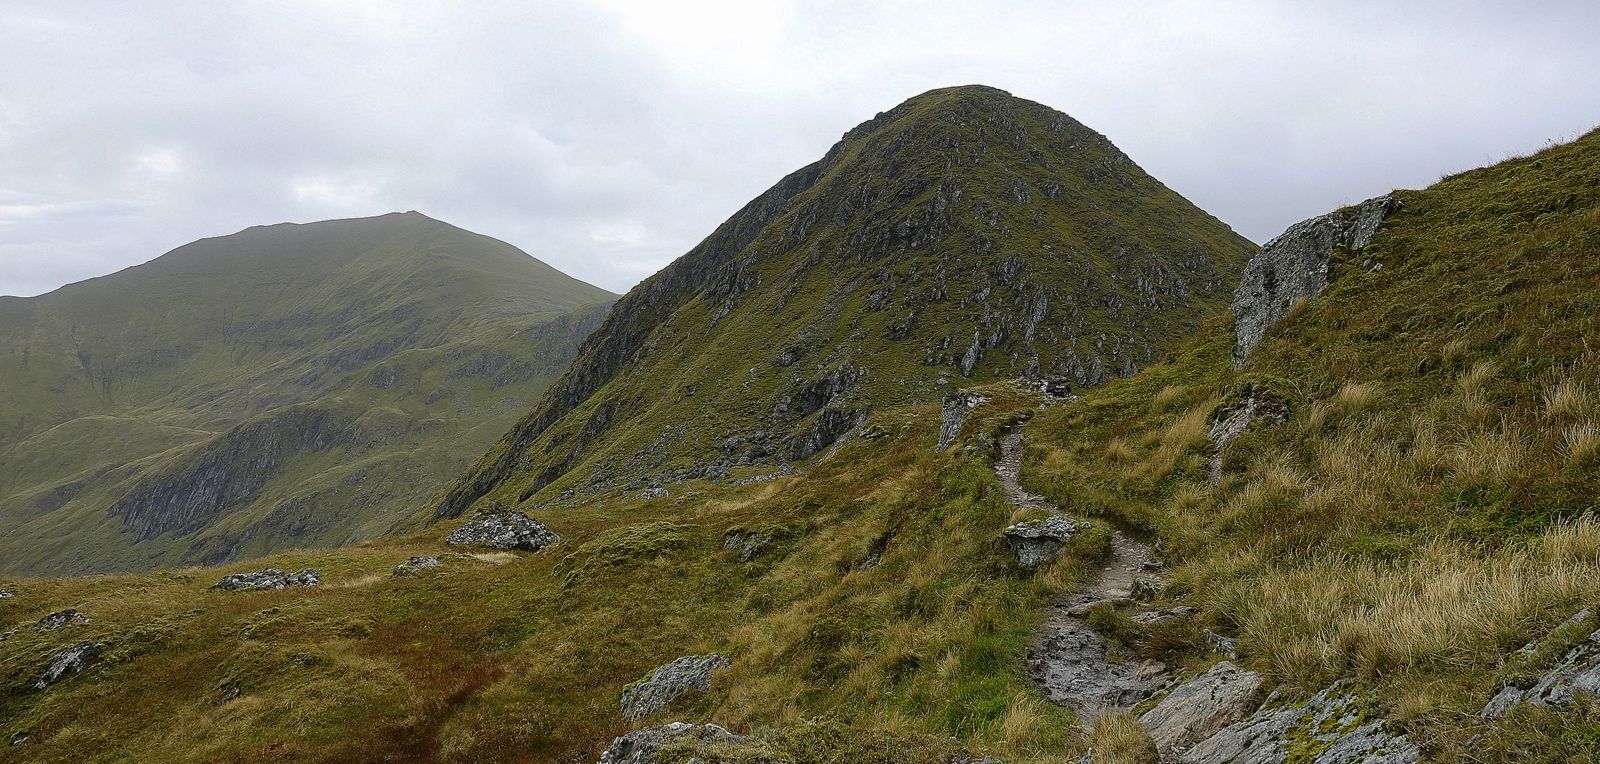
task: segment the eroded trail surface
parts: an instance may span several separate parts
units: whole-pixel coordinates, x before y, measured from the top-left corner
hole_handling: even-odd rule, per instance
[[[1109,644],[1083,619],[1089,609],[1100,602],[1129,600],[1135,582],[1153,556],[1149,547],[1114,528],[1110,551],[1094,579],[1084,589],[1058,602],[1038,635],[1028,657],[1028,672],[1050,701],[1073,709],[1086,726],[1104,712],[1129,708],[1161,683],[1160,671],[1151,666],[1141,666],[1137,660]],[[1001,457],[994,467],[1009,503],[1016,507],[1057,512],[1058,508],[1040,496],[1025,491],[1018,482],[1023,448],[1023,425],[1018,425],[1001,437]]]

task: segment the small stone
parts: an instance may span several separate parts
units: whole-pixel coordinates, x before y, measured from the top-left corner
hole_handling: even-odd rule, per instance
[[[659,486],[655,486],[646,489],[640,492],[640,497],[644,499],[656,499],[669,497],[669,491],[665,487]]]
[[[1053,515],[1042,520],[1019,522],[1003,530],[1004,539],[1017,557],[1018,564],[1025,569],[1033,570],[1058,556],[1067,543],[1079,528],[1078,524],[1065,516]]]
[[[438,558],[430,555],[410,556],[406,563],[400,564],[394,568],[391,575],[395,577],[410,577],[415,576],[423,570],[439,566],[441,562]]]
[[[56,630],[72,625],[84,625],[90,623],[90,620],[75,609],[70,608],[44,616],[34,624],[34,628],[39,631]]]
[[[1238,660],[1237,639],[1224,636],[1208,630],[1205,634],[1205,641],[1212,651],[1230,660]]]
[[[681,739],[692,739],[707,745],[738,743],[746,739],[714,724],[697,725],[680,722],[673,722],[668,724],[631,731],[616,739],[599,758],[595,764],[656,764],[658,751],[669,742]]]
[[[1132,586],[1131,597],[1136,600],[1148,600],[1156,598],[1163,591],[1164,586],[1160,579],[1153,577],[1144,576],[1135,578]]]
[[[495,502],[490,511],[480,514],[451,533],[446,539],[449,544],[532,551],[560,542],[559,536],[537,521],[520,512],[509,510]]]
[[[1159,610],[1143,612],[1133,616],[1131,620],[1136,623],[1147,626],[1164,624],[1199,612],[1197,608],[1190,606],[1176,606],[1176,607]]]
[[[8,590],[0,589],[0,599],[8,599],[13,598],[14,594]]]

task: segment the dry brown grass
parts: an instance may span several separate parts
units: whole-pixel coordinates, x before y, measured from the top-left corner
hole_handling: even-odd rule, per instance
[[[1582,422],[1566,426],[1562,432],[1562,450],[1569,463],[1578,466],[1594,463],[1600,456],[1600,427],[1593,422]]]
[[[1569,421],[1583,418],[1589,415],[1595,408],[1593,396],[1587,386],[1569,376],[1564,378],[1547,388],[1543,395],[1544,412],[1547,417],[1560,421]]]
[[[1336,557],[1266,564],[1260,555],[1243,551],[1230,560],[1208,561],[1203,578],[1217,576],[1218,586],[1196,586],[1218,611],[1236,614],[1245,651],[1265,663],[1279,680],[1314,687],[1350,672],[1371,678],[1398,674],[1445,675],[1472,680],[1474,670],[1492,670],[1492,661],[1540,625],[1559,619],[1600,594],[1600,521],[1587,517],[1555,527],[1531,544],[1486,555],[1442,541],[1430,545],[1409,561],[1393,564]],[[1261,570],[1257,575],[1241,576],[1246,570]]]
[[[1095,764],[1155,764],[1159,759],[1155,745],[1149,735],[1131,713],[1113,713],[1098,718],[1088,737],[1091,761]]]

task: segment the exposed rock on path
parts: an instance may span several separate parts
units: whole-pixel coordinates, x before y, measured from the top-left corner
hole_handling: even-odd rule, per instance
[[[1316,764],[1418,764],[1422,752],[1406,735],[1392,731],[1384,720],[1374,720],[1345,683],[1335,683],[1306,702],[1277,705],[1270,700],[1249,714],[1261,678],[1224,662],[1175,690],[1141,719],[1157,742],[1164,760],[1187,764],[1284,764],[1291,759]],[[1230,718],[1238,720],[1216,729],[1216,724]],[[1199,731],[1215,731],[1194,742]]]
[[[1150,548],[1113,528],[1111,550],[1093,581],[1082,591],[1058,603],[1034,643],[1027,660],[1028,673],[1052,703],[1072,708],[1086,725],[1105,711],[1127,709],[1161,685],[1160,672],[1151,670],[1109,644],[1083,619],[1095,604],[1130,600],[1136,579],[1151,558]],[[1053,517],[1071,523],[1045,498],[1025,491],[1019,483],[1024,430],[1020,424],[1001,436],[1001,456],[994,467],[1009,503],[1018,508],[1051,512]]]

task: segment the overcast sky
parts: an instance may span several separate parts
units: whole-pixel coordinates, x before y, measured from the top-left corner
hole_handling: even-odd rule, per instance
[[[30,295],[150,259],[188,241],[266,223],[359,216],[411,209],[508,241],[568,273],[619,293],[679,255],[780,176],[819,157],[845,130],[920,91],[953,84],[987,83],[1065,111],[1113,140],[1147,170],[1258,243],[1303,218],[1398,187],[1422,187],[1444,174],[1537,149],[1600,124],[1600,3],[1588,2],[1251,2],[759,2],[353,2],[0,2],[0,294]]]

